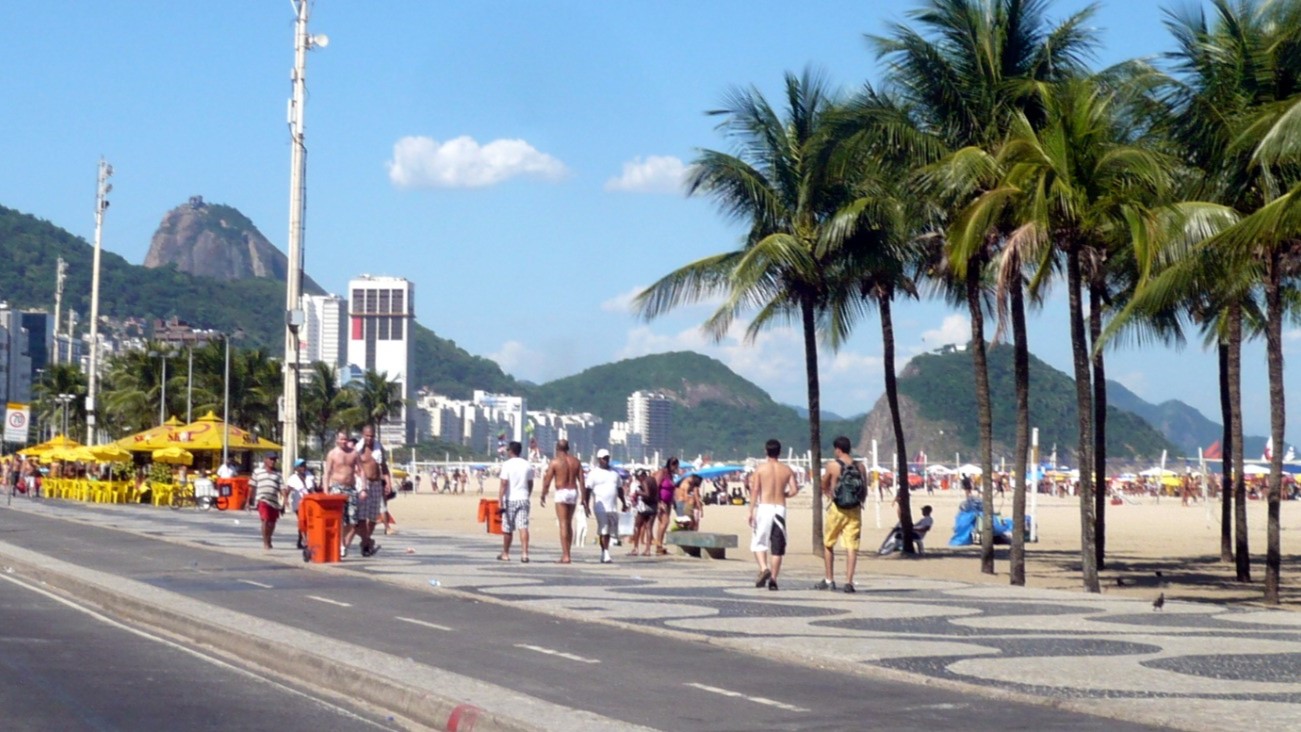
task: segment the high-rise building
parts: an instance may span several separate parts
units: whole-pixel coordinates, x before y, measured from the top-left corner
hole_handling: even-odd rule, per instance
[[[345,364],[348,347],[346,322],[348,307],[344,299],[335,295],[302,295],[302,305],[305,315],[304,335],[300,340],[300,361],[305,365],[320,361],[339,369]],[[310,374],[310,370],[304,367],[303,374]]]
[[[523,397],[497,394],[481,390],[474,390],[472,396],[472,404],[481,407],[500,421],[505,421],[509,426],[506,439],[510,441],[518,441],[524,444],[527,409],[527,400]]]
[[[7,303],[0,302],[0,404],[7,402],[27,403],[31,401],[32,393],[32,362],[29,352],[29,335],[22,323],[22,313],[9,309]]]
[[[380,426],[380,441],[390,446],[412,442],[413,424],[407,417],[413,395],[413,386],[410,379],[410,331],[414,315],[413,284],[404,278],[383,276],[362,275],[349,282],[349,329],[347,345],[347,363],[362,370],[384,374],[389,380],[398,383],[402,406]]]
[[[628,433],[639,435],[642,454],[639,458],[643,460],[654,457],[657,452],[662,456],[670,453],[670,420],[671,402],[667,396],[656,392],[638,391],[631,394],[627,400]],[[633,440],[629,440],[630,447]]]

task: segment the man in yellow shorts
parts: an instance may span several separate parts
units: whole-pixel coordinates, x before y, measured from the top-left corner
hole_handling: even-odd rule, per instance
[[[821,489],[826,505],[823,542],[824,550],[825,576],[814,588],[821,590],[835,590],[834,573],[834,548],[838,538],[846,550],[847,575],[843,589],[847,594],[856,592],[853,582],[862,528],[862,507],[867,495],[866,471],[862,463],[852,460],[850,440],[844,436],[837,436],[833,442],[834,458],[824,466],[821,482]]]

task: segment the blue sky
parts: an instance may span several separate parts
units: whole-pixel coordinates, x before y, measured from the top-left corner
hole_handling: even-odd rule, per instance
[[[755,85],[776,103],[783,73],[813,65],[847,91],[880,73],[863,37],[903,19],[913,0],[775,2],[770,0],[473,2],[316,0],[310,29],[331,39],[308,58],[306,271],[324,286],[339,292],[356,273],[404,275],[416,284],[417,320],[474,353],[494,358],[515,376],[541,382],[620,358],[670,350],[694,349],[717,357],[785,403],[805,403],[801,339],[793,329],[773,329],[750,346],[733,337],[711,344],[696,330],[708,308],[687,308],[646,324],[626,310],[630,294],[687,261],[736,247],[741,232],[703,200],[683,198],[676,181],[699,148],[727,148],[706,114],[732,86]],[[238,207],[282,250],[287,240],[289,153],[286,117],[294,22],[290,3],[264,0],[90,2],[86,0],[9,0],[0,6],[0,202],[91,238],[96,160],[104,154],[116,169],[104,247],[139,264],[164,213],[194,195]],[[1152,402],[1178,397],[1219,421],[1214,354],[1195,346],[1182,350],[1122,348],[1109,355],[1109,374]],[[824,408],[843,414],[865,413],[882,393],[879,325],[873,318],[838,353],[822,355]],[[1098,66],[1165,50],[1160,2],[1110,0],[1094,18],[1105,40]],[[967,338],[967,318],[940,303],[921,301],[896,306],[897,347],[901,358]],[[1071,371],[1064,298],[1057,294],[1031,320],[1032,352],[1063,371]],[[1268,404],[1263,346],[1255,344],[1244,358],[1244,409],[1249,433],[1267,434]],[[1288,382],[1293,405],[1301,403],[1301,382],[1294,367]],[[1087,3],[1061,0],[1051,12],[1058,19]],[[1290,332],[1287,357],[1300,358],[1298,332]]]

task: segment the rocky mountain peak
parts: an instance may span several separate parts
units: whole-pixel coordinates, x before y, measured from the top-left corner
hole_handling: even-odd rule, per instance
[[[232,206],[205,202],[201,196],[192,196],[189,201],[166,213],[151,240],[151,245],[143,263],[145,267],[156,268],[174,265],[177,270],[194,275],[223,280],[251,278],[267,278],[284,281],[288,267],[287,256],[273,245],[248,218]],[[304,278],[304,292],[320,292],[320,288],[308,278]]]

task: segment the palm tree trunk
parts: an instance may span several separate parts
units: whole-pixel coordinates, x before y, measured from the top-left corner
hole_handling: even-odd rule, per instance
[[[1221,516],[1221,561],[1226,563],[1233,562],[1232,510],[1231,465],[1232,453],[1235,448],[1232,441],[1231,420],[1231,404],[1229,396],[1228,375],[1229,347],[1221,338],[1217,346],[1219,367],[1219,381],[1222,424],[1221,453],[1222,474],[1220,482]]]
[[[1076,462],[1080,469],[1079,490],[1081,529],[1081,563],[1084,589],[1089,592],[1100,593],[1095,547],[1091,466],[1092,418],[1091,378],[1082,309],[1080,246],[1072,242],[1067,253],[1067,263],[1070,328],[1073,355],[1078,421],[1078,446]]]
[[[896,445],[896,492],[903,543],[902,553],[910,555],[916,553],[913,539],[913,523],[911,518],[909,477],[905,442],[898,402],[897,382],[895,372],[894,339],[891,306],[891,295],[886,294],[877,297],[881,321],[883,344],[883,363],[886,395],[891,417]]]
[[[1284,441],[1285,421],[1285,391],[1283,381],[1283,366],[1282,331],[1283,309],[1281,290],[1281,255],[1275,251],[1270,257],[1265,290],[1267,311],[1266,320],[1266,338],[1271,417],[1271,435],[1274,448],[1271,453],[1267,501],[1267,538],[1264,600],[1268,604],[1278,605],[1280,601],[1281,568],[1280,521],[1282,460],[1285,449]]]
[[[1090,305],[1089,327],[1092,354],[1094,443],[1093,468],[1095,482],[1095,520],[1096,562],[1099,571],[1105,569],[1106,515],[1107,487],[1106,470],[1106,423],[1107,393],[1105,381],[1104,357],[1098,346],[1102,332],[1102,294],[1100,285],[1094,281],[1089,287]]]
[[[981,533],[981,573],[994,575],[993,520],[992,425],[986,348],[983,332],[983,311],[980,294],[982,268],[978,258],[967,263],[965,282],[966,297],[971,319],[971,349],[980,436],[980,465],[983,472],[981,479],[984,529]]]
[[[1230,426],[1232,442],[1234,447],[1232,472],[1235,520],[1235,570],[1237,582],[1250,582],[1251,578],[1245,482],[1243,452],[1243,432],[1241,402],[1241,369],[1242,313],[1241,303],[1230,304],[1228,328],[1228,386],[1230,398]]]
[[[1013,501],[1013,529],[1010,560],[1010,584],[1021,586],[1025,584],[1025,527],[1028,460],[1030,445],[1029,399],[1029,358],[1022,284],[1019,274],[1014,279],[1011,289],[1011,310],[1014,351],[1014,371],[1016,406],[1016,441],[1013,464],[1015,478]]]
[[[820,434],[820,389],[815,321],[813,304],[807,300],[801,304],[801,311],[805,349],[811,455],[810,471],[812,506],[812,551],[815,556],[823,557],[823,513],[820,475],[821,463]]]

